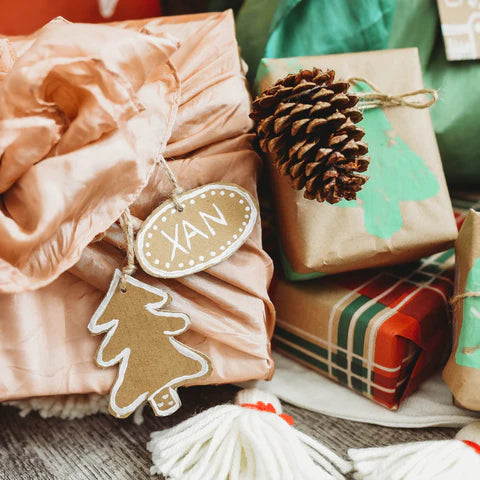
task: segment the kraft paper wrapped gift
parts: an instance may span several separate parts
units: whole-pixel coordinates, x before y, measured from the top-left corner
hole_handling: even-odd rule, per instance
[[[366,132],[364,140],[369,144],[370,166],[366,173],[370,177],[355,201],[343,201],[334,205],[304,199],[302,191],[293,190],[286,176],[281,176],[269,160],[272,191],[286,275],[290,280],[301,280],[329,274],[408,262],[450,248],[457,235],[454,217],[428,109],[417,109],[404,106],[397,106],[382,109],[376,108],[364,111],[364,118],[359,124]],[[258,94],[272,86],[287,74],[314,67],[335,70],[337,79],[356,77],[366,78],[383,91],[393,94],[401,94],[414,91],[424,87],[416,48],[281,59],[263,59],[257,75]]]
[[[453,291],[455,253],[453,248],[413,263],[385,268],[346,273],[298,283],[276,278],[272,285],[271,296],[277,311],[277,322],[273,342],[275,349],[390,409],[395,409],[426,378],[446,360],[450,347],[451,334],[449,301]],[[465,217],[465,202],[460,202],[455,213],[459,226]]]
[[[444,379],[453,393],[456,404],[474,410],[480,410],[480,213],[471,209],[460,231],[456,244],[456,268],[455,295],[471,294],[471,296],[455,299],[454,304],[454,343],[451,355],[443,373]]]
[[[93,360],[101,338],[89,335],[87,324],[108,289],[114,270],[125,261],[125,246],[121,230],[115,222],[129,204],[136,228],[173,190],[163,170],[153,161],[159,150],[169,162],[182,188],[191,189],[210,182],[236,183],[256,196],[256,181],[261,162],[251,146],[250,99],[241,67],[232,14],[228,12],[127,22],[110,26],[71,24],[63,20],[54,21],[30,37],[0,38],[0,188],[0,401],[35,396],[97,392],[105,395],[111,387],[118,368],[98,369]],[[271,261],[261,247],[260,219],[245,244],[229,259],[201,273],[165,282],[137,271],[135,278],[166,290],[172,296],[172,309],[188,314],[193,327],[179,339],[210,357],[214,371],[207,383],[217,383],[269,378],[274,368],[269,349],[275,314],[267,293],[273,269]]]

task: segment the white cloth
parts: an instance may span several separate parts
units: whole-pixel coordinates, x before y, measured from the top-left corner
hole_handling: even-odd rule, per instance
[[[257,382],[256,387],[275,394],[284,401],[306,409],[339,418],[365,423],[377,424],[384,426],[404,428],[421,428],[431,426],[441,426],[460,427],[480,418],[480,412],[472,412],[453,405],[451,393],[439,374],[433,377],[422,384],[418,391],[404,401],[397,411],[391,411],[331,380],[277,353],[273,356],[277,365],[273,380]]]

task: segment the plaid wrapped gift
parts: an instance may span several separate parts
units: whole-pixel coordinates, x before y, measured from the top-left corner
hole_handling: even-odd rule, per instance
[[[454,248],[413,263],[381,269],[367,270],[327,277],[298,284],[277,278],[272,288],[272,298],[276,306],[278,318],[273,343],[274,348],[299,362],[324,374],[390,409],[396,409],[402,400],[415,390],[424,379],[440,366],[448,355],[451,337],[449,299],[453,292],[454,264]],[[461,224],[468,208],[472,207],[471,200],[455,200],[457,225]]]

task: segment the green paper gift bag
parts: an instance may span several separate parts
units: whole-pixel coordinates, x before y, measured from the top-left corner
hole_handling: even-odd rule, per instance
[[[480,181],[480,163],[478,159],[478,151],[480,147],[480,140],[477,107],[480,101],[480,60],[458,61],[447,61],[445,47],[442,35],[437,4],[437,0],[397,0],[394,18],[388,44],[390,48],[418,47],[425,80],[431,88],[439,89],[442,100],[432,107],[432,119],[448,183],[457,186],[467,185],[478,186]],[[480,14],[480,3],[476,0],[465,2],[455,1],[450,4],[458,6],[464,4],[477,5],[477,9]]]
[[[321,275],[408,262],[444,250],[453,244],[457,231],[428,109],[416,109],[404,106],[365,110],[361,125],[366,131],[364,140],[369,144],[370,165],[366,174],[370,177],[355,201],[345,201],[332,205],[305,199],[302,191],[293,191],[287,178],[280,175],[268,160],[282,254],[287,277],[291,280],[302,280]],[[278,79],[304,68],[334,69],[338,80],[359,77],[368,79],[383,91],[398,95],[424,88],[416,48],[370,52],[284,59],[262,59],[257,77],[258,93],[272,86]],[[370,88],[363,84],[357,84],[364,90]]]
[[[454,344],[451,356],[443,373],[444,378],[459,405],[474,410],[480,410],[480,213],[471,209],[461,229],[456,244],[456,273],[454,305]]]

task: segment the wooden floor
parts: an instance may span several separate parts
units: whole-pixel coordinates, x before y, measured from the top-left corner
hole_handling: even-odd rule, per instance
[[[151,461],[146,445],[151,432],[173,425],[199,411],[214,405],[231,401],[237,389],[231,386],[215,387],[196,387],[182,391],[183,408],[171,417],[157,418],[145,407],[145,422],[140,426],[135,425],[131,419],[117,420],[107,415],[96,415],[79,420],[42,419],[35,413],[21,419],[14,407],[0,407],[0,480],[139,480],[151,478],[149,472]],[[393,429],[339,420],[285,404],[285,412],[293,416],[296,427],[318,439],[343,456],[348,447],[360,447],[384,445],[400,442],[452,438],[456,431],[452,429]]]

